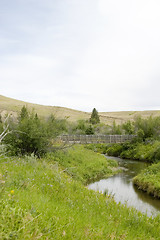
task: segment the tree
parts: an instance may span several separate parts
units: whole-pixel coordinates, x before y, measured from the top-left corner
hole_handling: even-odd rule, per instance
[[[90,123],[95,124],[99,123],[100,121],[98,113],[98,111],[94,108],[91,115],[90,122]]]
[[[33,153],[39,156],[46,152],[49,140],[48,142],[46,127],[45,123],[41,120],[39,119],[38,115],[33,112],[30,114],[25,106],[23,106],[19,115],[18,120],[19,121],[14,122],[12,128],[10,132],[5,139],[5,143],[7,143],[8,148],[12,154],[29,154]]]
[[[115,119],[113,122],[112,129],[112,134],[115,135],[113,134],[121,135],[122,134],[121,127],[120,125],[116,125]]]
[[[54,115],[52,114],[51,114],[48,119],[46,123],[48,135],[51,139],[53,139],[59,135],[59,134],[64,133],[67,131],[66,122],[66,120],[64,119],[56,119]]]
[[[122,127],[125,131],[125,134],[133,134],[134,132],[134,127],[131,121],[129,120],[123,124]]]
[[[89,135],[93,135],[94,134],[94,130],[91,124],[85,131],[85,134]]]
[[[24,119],[28,118],[28,111],[26,107],[27,106],[23,106],[20,113],[19,118],[20,122],[21,121]]]

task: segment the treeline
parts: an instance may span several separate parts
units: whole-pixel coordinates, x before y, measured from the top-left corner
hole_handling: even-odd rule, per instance
[[[97,134],[112,135],[121,135],[125,134],[130,135],[137,135],[139,141],[144,141],[147,139],[159,139],[160,131],[160,116],[156,117],[154,117],[150,116],[150,117],[145,119],[140,116],[131,121],[129,119],[128,121],[122,124],[117,124],[114,120],[112,125],[109,125],[102,123],[99,122],[95,124],[91,124],[91,122],[86,120],[80,120],[73,124],[72,124],[70,130],[69,128],[69,133],[72,134],[94,134],[99,135]]]
[[[144,119],[143,118],[139,116],[133,121],[128,121],[121,125],[117,125],[114,121],[112,126],[111,126],[107,128],[111,130],[106,134],[132,134],[137,136],[130,142],[127,142],[119,144],[112,144],[105,145],[103,144],[85,146],[93,150],[97,151],[101,153],[106,154],[106,153],[111,156],[120,157],[126,159],[133,159],[142,161],[155,162],[160,161],[160,116],[156,117],[149,116],[151,117]]]
[[[11,154],[17,155],[21,155],[33,153],[40,156],[47,152],[52,150],[53,146],[53,141],[58,135],[63,134],[94,135],[102,134],[107,135],[130,134],[137,135],[136,142],[143,142],[159,140],[160,128],[160,117],[150,117],[145,119],[138,117],[133,121],[127,121],[125,124],[117,125],[115,120],[111,126],[100,122],[100,119],[97,111],[94,107],[91,116],[89,120],[79,120],[76,122],[70,122],[65,119],[57,119],[52,115],[45,119],[40,118],[34,111],[30,112],[28,110],[25,106],[23,106],[17,119],[13,119],[12,116],[7,116],[3,121],[0,115],[0,143],[4,143],[7,150]],[[120,148],[118,145],[116,148]]]

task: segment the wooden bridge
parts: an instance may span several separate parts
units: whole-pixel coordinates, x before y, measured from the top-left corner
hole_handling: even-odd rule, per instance
[[[130,141],[137,136],[133,135],[60,135],[62,136],[58,136],[57,139],[58,141],[66,143],[75,143],[82,144],[99,143],[123,143],[127,141]]]

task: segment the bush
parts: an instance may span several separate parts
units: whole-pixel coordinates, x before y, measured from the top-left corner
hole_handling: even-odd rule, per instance
[[[107,153],[108,145],[104,144],[96,143],[98,144],[88,144],[84,146],[84,147],[93,151],[96,152],[103,154],[106,154]]]
[[[123,149],[123,145],[121,144],[113,144],[112,146],[108,148],[107,153],[110,157],[111,156],[119,157]]]
[[[52,116],[46,121],[39,119],[38,115],[33,112],[29,113],[26,107],[23,107],[18,118],[18,122],[12,122],[10,129],[10,134],[8,134],[5,140],[5,142],[7,145],[9,150],[12,155],[22,155],[29,154],[33,153],[38,156],[41,156],[48,151],[49,147],[51,144],[51,140],[55,138],[59,133],[65,131],[65,121],[56,119]]]

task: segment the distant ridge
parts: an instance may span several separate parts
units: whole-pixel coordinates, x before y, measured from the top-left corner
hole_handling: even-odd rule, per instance
[[[75,121],[79,119],[89,119],[91,114],[86,112],[75,110],[68,108],[56,106],[48,106],[37,104],[29,103],[24,101],[18,100],[0,95],[0,114],[3,115],[8,112],[11,112],[16,115],[20,112],[21,108],[25,105],[31,112],[34,108],[34,111],[41,117],[47,117],[52,114],[56,117],[58,118],[62,118],[62,119],[66,118],[71,121]]]
[[[17,116],[21,109],[24,105],[31,111],[34,109],[37,114],[41,117],[47,117],[51,114],[53,114],[56,118],[67,119],[70,121],[74,122],[81,119],[85,119],[86,120],[90,118],[91,114],[92,113],[80,111],[68,108],[56,106],[48,106],[30,103],[23,101],[18,100],[0,95],[0,113],[2,116],[10,112],[16,116]],[[134,120],[135,117],[140,115],[145,118],[151,116],[160,116],[160,110],[151,110],[153,111],[147,110],[149,111],[129,111],[109,112],[99,112],[99,114],[101,122],[108,124],[112,124],[114,120],[117,124],[120,124],[126,122],[124,121],[130,120]]]

